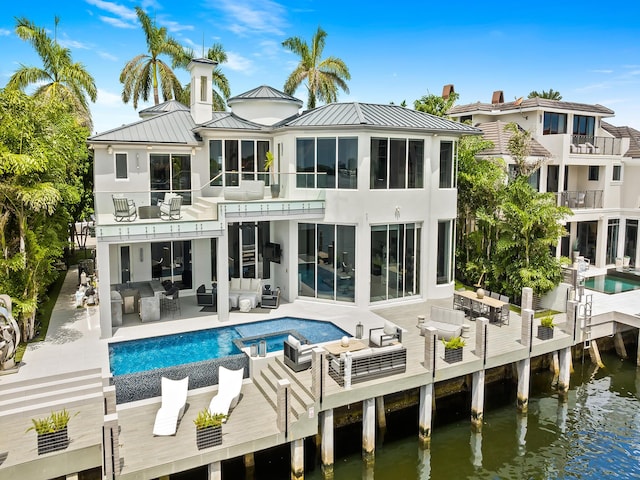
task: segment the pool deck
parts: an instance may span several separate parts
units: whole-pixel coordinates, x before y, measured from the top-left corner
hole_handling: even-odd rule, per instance
[[[192,297],[181,297],[181,318],[146,324],[129,324],[127,318],[111,339],[99,339],[98,307],[75,308],[73,298],[77,281],[77,270],[71,269],[68,273],[53,314],[45,342],[29,344],[22,365],[16,374],[0,375],[0,470],[1,478],[11,478],[19,473],[23,478],[52,478],[62,474],[72,465],[84,468],[102,465],[101,453],[103,416],[102,375],[108,375],[108,342],[160,335],[288,316],[330,321],[353,335],[356,323],[363,322],[366,337],[369,328],[380,327],[386,318],[404,328],[403,344],[407,349],[407,369],[405,373],[360,383],[346,390],[331,380],[327,383],[321,403],[311,395],[311,370],[296,374],[282,365],[282,353],[269,354],[266,359],[255,359],[253,380],[245,379],[241,400],[224,426],[222,446],[199,451],[195,445],[195,431],[192,422],[198,411],[205,407],[217,390],[217,386],[189,391],[187,410],[174,437],[154,437],[151,432],[160,397],[117,406],[117,420],[120,427],[120,479],[154,478],[235,457],[310,436],[318,434],[318,413],[325,410],[477,372],[483,368],[482,360],[474,354],[475,322],[469,322],[471,330],[462,362],[455,364],[444,363],[442,346],[438,344],[435,377],[423,367],[424,340],[416,326],[417,315],[429,315],[430,305],[451,306],[452,299],[425,302],[417,297],[415,302],[381,308],[362,309],[354,306],[298,300],[292,303],[282,303],[278,309],[257,313],[232,312],[228,322],[218,322],[217,314],[202,313]],[[64,452],[37,456],[34,432],[24,433],[32,418],[65,407],[80,414],[69,423],[71,444]],[[512,313],[509,325],[501,327],[489,324],[486,368],[509,364],[529,357],[528,349],[520,344],[521,318]],[[640,323],[640,291],[610,295],[588,291],[593,297],[593,320],[610,323],[614,315],[628,319],[629,324]],[[289,378],[296,395],[295,416],[287,436],[277,428],[274,383],[277,378]],[[557,328],[554,339],[546,341],[534,339],[531,356],[546,354],[573,345],[573,340]],[[35,397],[23,392],[37,389],[39,384],[44,386]],[[558,314],[556,321],[562,329],[564,317]],[[590,269],[589,274],[602,274],[598,269]]]

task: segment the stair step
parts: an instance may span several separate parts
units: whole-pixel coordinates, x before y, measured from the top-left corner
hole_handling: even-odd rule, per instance
[[[283,379],[278,373],[271,369],[272,362],[270,362],[267,368],[263,368],[261,372],[261,377],[268,383],[270,387],[276,394],[276,399],[277,397],[277,386],[278,380]],[[293,384],[290,393],[291,391],[291,409],[296,419],[298,419],[301,415],[306,413],[307,409],[306,405],[298,399],[296,394],[294,393],[295,389]],[[277,399],[275,404],[277,405]]]
[[[95,369],[82,372],[70,372],[49,377],[43,377],[30,379],[4,385],[0,392],[0,404],[11,400],[22,399],[26,396],[37,395],[42,392],[47,393],[51,393],[56,390],[62,390],[84,385],[98,385],[102,386],[102,373],[101,369]]]
[[[77,394],[72,396],[67,395],[59,398],[46,398],[38,403],[14,403],[15,408],[0,410],[0,418],[7,416],[39,411],[44,415],[54,411],[65,409],[69,411],[77,406],[85,405],[88,403],[94,403],[102,405],[104,401],[102,391],[98,392],[89,392],[81,394]]]
[[[254,379],[254,384],[262,394],[274,410],[277,411],[277,401],[276,392],[272,390],[270,386],[267,382],[260,378]]]
[[[36,393],[32,390],[25,391],[21,392],[15,391],[11,398],[3,398],[0,402],[0,410],[4,411],[6,409],[16,405],[32,406],[44,403],[53,402],[62,399],[96,393],[102,395],[103,389],[101,384],[93,383],[95,384],[85,384],[75,385],[68,388],[58,388],[46,391],[41,390]]]
[[[269,364],[268,368],[272,369],[277,376],[288,379],[291,384],[291,394],[297,399],[299,403],[305,407],[305,411],[310,406],[314,404],[314,399],[310,391],[309,391],[301,384],[293,373],[284,364],[277,362]]]

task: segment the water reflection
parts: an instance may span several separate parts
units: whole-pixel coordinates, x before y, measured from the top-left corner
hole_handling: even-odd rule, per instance
[[[482,468],[482,433],[472,431],[470,439],[471,455],[471,462],[474,467],[478,468]]]
[[[523,456],[526,452],[526,442],[528,415],[516,412],[516,435],[518,448],[517,453],[519,456]]]
[[[418,447],[418,452],[417,479],[422,480],[430,480],[431,476],[431,450]]]

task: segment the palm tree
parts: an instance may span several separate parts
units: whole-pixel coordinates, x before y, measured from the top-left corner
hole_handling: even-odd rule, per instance
[[[337,91],[339,87],[346,93],[350,93],[346,81],[351,79],[349,71],[345,63],[340,59],[335,57],[321,58],[327,33],[320,26],[312,39],[311,47],[299,37],[291,37],[282,42],[283,46],[300,57],[300,62],[288,78],[284,86],[285,93],[292,95],[301,83],[306,79],[307,81],[308,94],[307,109],[315,108],[317,98],[326,103],[335,102],[337,98]]]
[[[220,68],[219,65],[226,62],[228,58],[223,46],[218,43],[214,43],[208,50],[206,57],[210,60],[217,62],[217,66],[213,69],[212,76],[212,89],[213,111],[222,111],[226,110],[226,101],[230,95],[230,89],[228,80]],[[185,68],[194,57],[195,59],[195,53],[190,49],[185,49],[179,58],[174,58],[173,67],[179,66]],[[184,86],[181,96],[177,98],[187,106],[190,102],[190,83]],[[216,89],[220,90],[220,94]]]
[[[82,125],[90,129],[92,125],[87,96],[95,103],[97,96],[97,89],[93,78],[81,63],[73,62],[70,50],[59,45],[55,36],[53,40],[48,36],[44,28],[38,27],[26,18],[18,18],[16,24],[16,34],[22,39],[30,42],[42,60],[43,67],[30,67],[23,65],[12,75],[6,87],[23,90],[30,85],[34,84],[38,85],[33,95],[36,98],[52,100],[58,100],[69,106]],[[56,16],[55,21],[56,30],[60,19]]]
[[[153,87],[154,104],[159,104],[158,84],[161,83],[162,93],[164,101],[180,96],[182,89],[179,81],[170,67],[159,58],[162,53],[178,59],[184,50],[176,40],[168,36],[166,28],[157,26],[140,7],[135,7],[136,12],[143,29],[148,49],[148,54],[140,54],[129,61],[122,70],[119,80],[123,85],[122,99],[126,104],[133,97],[133,105],[136,109],[140,98],[146,102],[149,98],[150,91]]]
[[[555,92],[552,88],[548,90],[550,91],[544,91],[544,90],[540,93],[536,91],[535,90],[529,93],[528,98],[533,98],[537,97],[547,99],[554,100],[558,100],[558,101],[562,99],[560,92],[556,91]]]

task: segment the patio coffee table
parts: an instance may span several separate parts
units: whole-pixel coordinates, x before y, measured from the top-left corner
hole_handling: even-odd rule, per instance
[[[365,343],[358,339],[353,338],[349,340],[349,346],[343,346],[341,342],[338,342],[325,345],[323,348],[330,353],[336,356],[346,352],[353,352],[364,349],[368,347]]]

